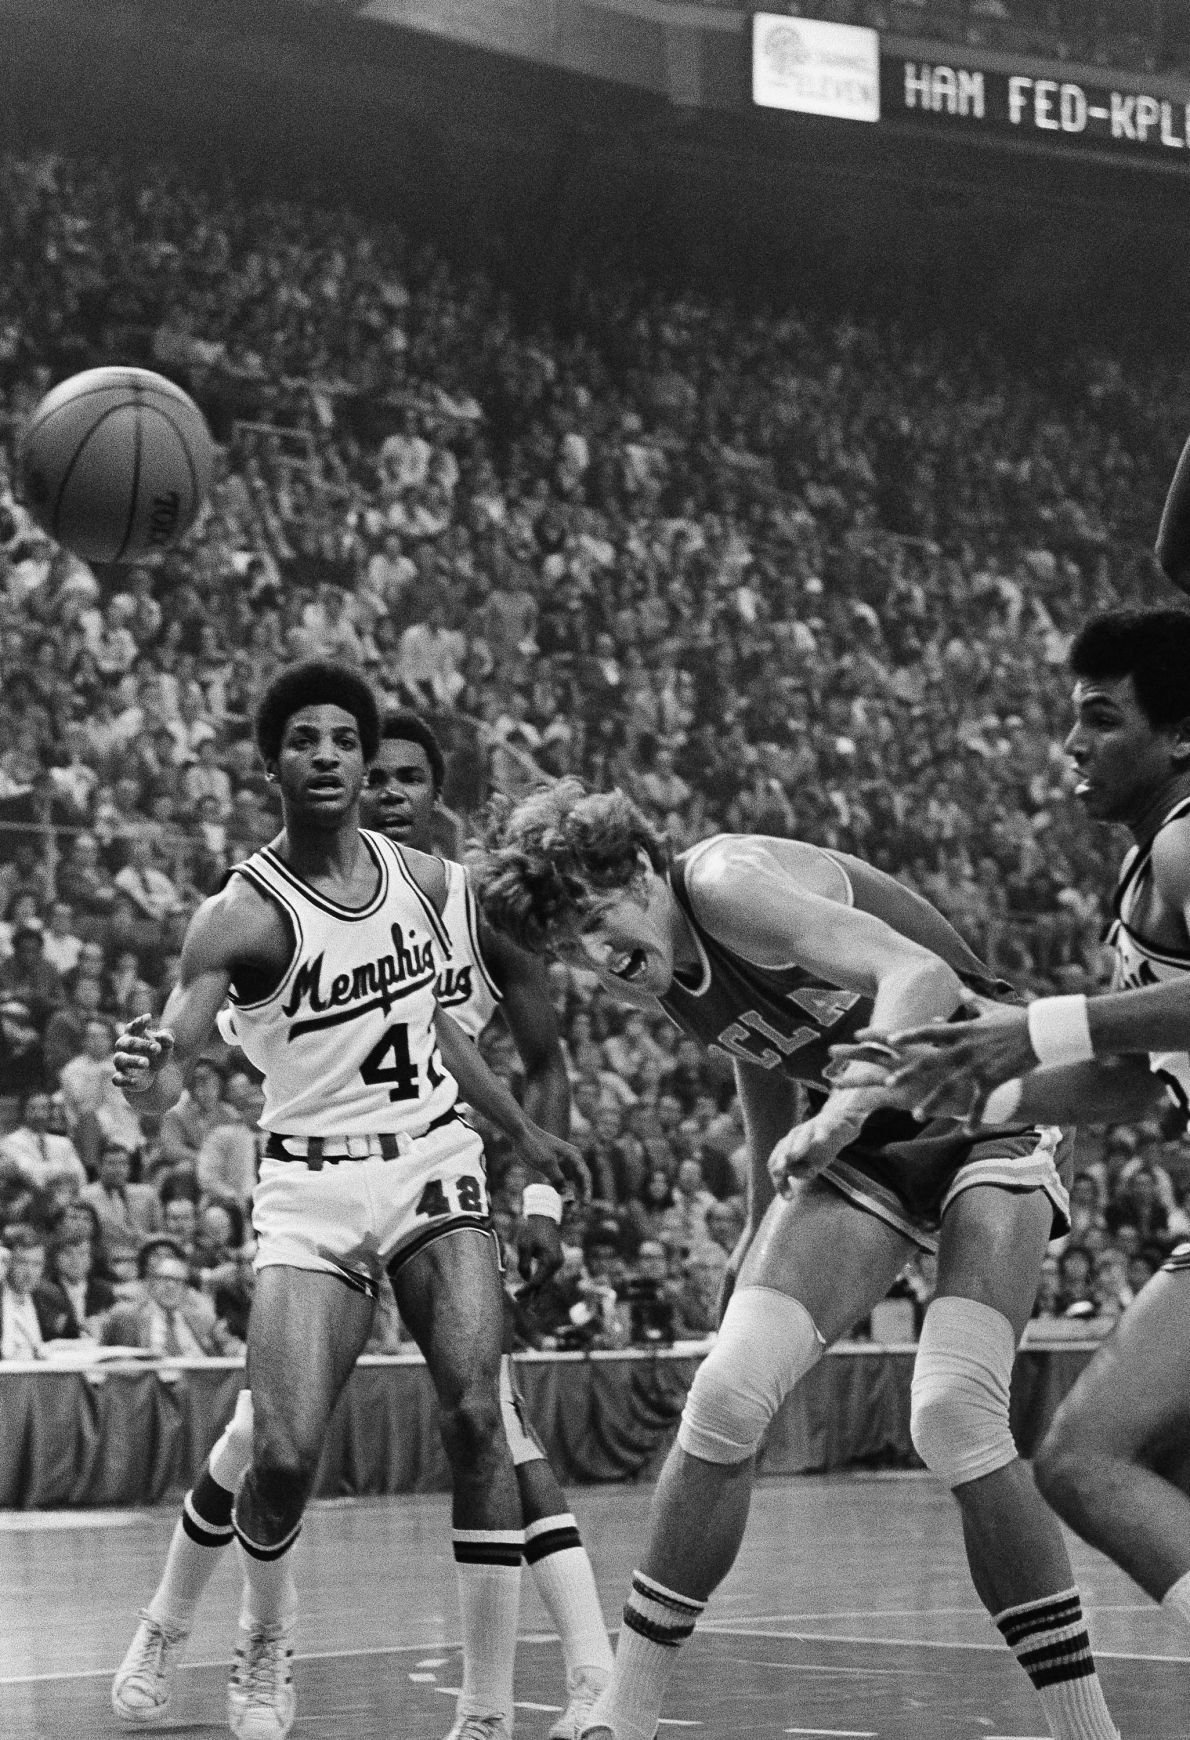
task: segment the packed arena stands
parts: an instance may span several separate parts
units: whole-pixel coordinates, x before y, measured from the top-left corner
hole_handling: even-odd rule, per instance
[[[1076,344],[1029,351],[960,316],[927,330],[830,307],[730,301],[694,283],[662,286],[619,265],[578,261],[548,316],[503,275],[331,204],[270,201],[243,184],[199,185],[175,170],[42,155],[0,157],[0,1107],[0,1218],[12,1248],[47,1248],[53,1273],[89,1269],[95,1309],[56,1333],[121,1334],[120,1310],[171,1256],[187,1264],[197,1347],[211,1353],[241,1346],[252,1275],[244,1221],[255,1165],[258,1088],[235,1054],[217,1054],[166,1118],[137,1117],[109,1082],[117,1025],[163,1006],[188,914],[278,823],[250,737],[254,695],[283,662],[319,653],[360,665],[386,701],[431,717],[452,758],[446,801],[466,829],[490,792],[566,773],[627,787],[678,848],[717,829],[795,835],[865,856],[933,899],[997,971],[1027,991],[1101,984],[1101,934],[1113,857],[1068,801],[1065,654],[1073,624],[1093,606],[1156,595],[1149,545],[1185,420],[1186,381],[1155,356],[1128,367]],[[536,1344],[589,1346],[703,1337],[742,1217],[743,1141],[728,1069],[706,1064],[667,1024],[619,1009],[579,973],[555,967],[554,986],[594,1198],[567,1223],[568,1263],[521,1329]],[[53,380],[114,360],[160,368],[198,396],[222,449],[209,512],[183,546],[152,568],[92,572],[37,531],[11,487],[22,420]],[[1090,1135],[1083,1145],[1074,1234],[1054,1254],[1039,1310],[1110,1322],[1190,1223],[1190,1168],[1179,1140],[1148,1126]],[[496,1142],[496,1220],[514,1243],[523,1172]],[[900,1284],[920,1312],[932,1282],[926,1258]],[[516,1057],[496,1032],[488,1049],[512,1069]]]

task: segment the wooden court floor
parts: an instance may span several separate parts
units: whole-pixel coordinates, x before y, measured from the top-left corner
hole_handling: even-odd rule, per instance
[[[744,1551],[679,1662],[661,1740],[794,1736],[837,1740],[1045,1740],[1033,1692],[981,1610],[969,1584],[954,1504],[927,1475],[859,1475],[760,1482]],[[441,1740],[450,1726],[460,1663],[447,1499],[439,1496],[321,1503],[307,1517],[297,1569],[304,1602],[298,1640],[296,1740]],[[175,1517],[169,1509],[114,1513],[0,1513],[0,1740],[83,1740],[126,1732],[109,1710],[109,1679],[130,1638],[136,1609],[151,1592]],[[1190,1735],[1190,1639],[1105,1559],[1074,1542],[1073,1551],[1106,1691],[1125,1740],[1187,1740]],[[191,1638],[167,1732],[202,1740],[224,1735],[223,1693],[236,1616],[238,1573],[231,1550],[220,1564]],[[574,1489],[571,1500],[592,1557],[609,1622],[615,1627],[644,1526],[648,1487]],[[517,1677],[517,1740],[543,1740],[563,1700],[560,1658],[530,1576],[525,1577]]]

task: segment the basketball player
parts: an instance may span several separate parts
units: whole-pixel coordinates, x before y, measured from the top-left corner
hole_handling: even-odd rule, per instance
[[[698,1371],[654,1499],[644,1560],[632,1581],[611,1685],[596,1705],[587,1740],[653,1740],[675,1654],[736,1557],[746,1523],[756,1448],[782,1401],[826,1348],[882,1299],[915,1247],[939,1248],[938,1292],[926,1314],[914,1375],[912,1432],[919,1454],[956,1492],[975,1587],[1037,1689],[1051,1733],[1060,1740],[1115,1740],[1117,1733],[1102,1696],[1061,1531],[1016,1454],[1007,1412],[1014,1351],[1030,1312],[1047,1241],[1067,1224],[1067,1190],[1055,1159],[1059,1132],[1013,1125],[972,1140],[951,1119],[920,1123],[891,1104],[887,1087],[853,1085],[855,1067],[831,1084],[824,1076],[829,1044],[869,1025],[879,1032],[955,1013],[967,986],[996,989],[954,929],[923,899],[851,856],[784,839],[717,835],[669,862],[662,842],[624,794],[588,795],[573,780],[528,798],[495,821],[474,881],[485,917],[527,949],[577,955],[625,1000],[664,1010],[687,1033],[732,1055],[751,1153],[750,1238],[716,1345]],[[793,1129],[800,1082],[819,1110]]]
[[[564,1138],[569,1128],[569,1083],[543,965],[491,931],[478,915],[463,867],[445,861],[447,892],[442,918],[451,946],[450,962],[438,976],[437,999],[468,1036],[476,1040],[499,1007],[525,1067],[524,1107],[537,1124]],[[501,1406],[520,1496],[526,1559],[562,1642],[569,1704],[550,1732],[550,1740],[573,1740],[611,1671],[611,1652],[590,1561],[542,1446],[527,1421],[507,1350],[501,1365]],[[431,728],[414,714],[387,715],[378,749],[366,773],[361,812],[364,823],[398,845],[428,854],[433,852],[435,818],[445,774],[444,754]],[[250,1458],[252,1433],[251,1392],[245,1389],[194,1490],[188,1494],[170,1546],[162,1579],[146,1610],[153,1620],[188,1628],[231,1531],[210,1528],[201,1513],[204,1481],[214,1479],[224,1493],[233,1493]],[[146,1663],[135,1639],[112,1687],[116,1711],[128,1721],[162,1717],[170,1705],[176,1650],[165,1660],[155,1651]]]
[[[1075,723],[1065,745],[1078,771],[1077,798],[1096,821],[1126,824],[1135,842],[1121,869],[1109,939],[1116,955],[1112,994],[1039,999],[1026,1010],[996,1010],[961,1028],[961,1041],[917,1027],[888,1041],[904,1060],[896,1079],[928,1103],[950,1103],[987,1123],[999,1116],[1059,1117],[1081,1104],[1085,1121],[1128,1120],[1172,1108],[1185,1121],[1190,1094],[1190,611],[1120,609],[1089,620],[1072,645]],[[1082,1536],[1110,1556],[1184,1624],[1190,1627],[1190,1500],[1163,1458],[1190,1430],[1190,1247],[1182,1247],[1143,1290],[1081,1375],[1060,1409],[1034,1463],[1039,1484],[1061,1516]]]
[[[256,736],[269,777],[280,786],[284,826],[276,840],[234,871],[223,891],[200,906],[186,934],[178,980],[158,1029],[134,1021],[117,1042],[115,1078],[133,1102],[160,1113],[177,1099],[227,997],[234,1005],[239,1043],[264,1078],[267,1145],[253,1204],[258,1276],[248,1335],[248,1376],[252,1397],[252,1458],[235,1499],[214,1480],[196,1490],[194,1509],[204,1525],[237,1534],[248,1584],[228,1716],[238,1740],[281,1740],[293,1725],[292,1636],[296,1598],[289,1562],[332,1408],[370,1332],[379,1273],[387,1267],[401,1313],[423,1352],[436,1388],[453,1480],[453,1518],[466,1662],[455,1740],[502,1740],[511,1733],[513,1663],[523,1530],[500,1404],[502,1285],[488,1215],[482,1144],[455,1109],[458,1091],[504,1130],[530,1168],[558,1180],[567,1145],[533,1125],[435,999],[436,981],[451,957],[442,919],[447,883],[441,863],[358,829],[363,773],[379,745],[380,719],[367,684],[345,667],[314,661],[283,672],[266,691],[256,715]],[[560,1198],[527,1216],[527,1267],[557,1262]]]

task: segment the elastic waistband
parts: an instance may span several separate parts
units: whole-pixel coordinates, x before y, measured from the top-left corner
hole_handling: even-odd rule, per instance
[[[391,1160],[410,1152],[414,1142],[456,1120],[457,1110],[453,1106],[417,1132],[387,1132],[355,1137],[308,1137],[271,1133],[265,1147],[265,1158],[304,1164],[311,1170],[319,1170],[325,1164],[335,1165],[343,1162],[380,1158]],[[290,1152],[286,1144],[291,1144],[296,1151]]]

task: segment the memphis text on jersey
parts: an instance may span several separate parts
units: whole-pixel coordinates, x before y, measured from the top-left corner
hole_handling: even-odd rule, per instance
[[[420,943],[397,922],[390,927],[394,950],[334,976],[324,996],[322,985],[323,952],[301,965],[293,980],[289,997],[282,1007],[282,1015],[291,1019],[304,1009],[310,1011],[311,1018],[294,1021],[286,1037],[289,1043],[306,1033],[348,1022],[379,1008],[386,1016],[395,1003],[435,982],[437,971],[432,937]]]

